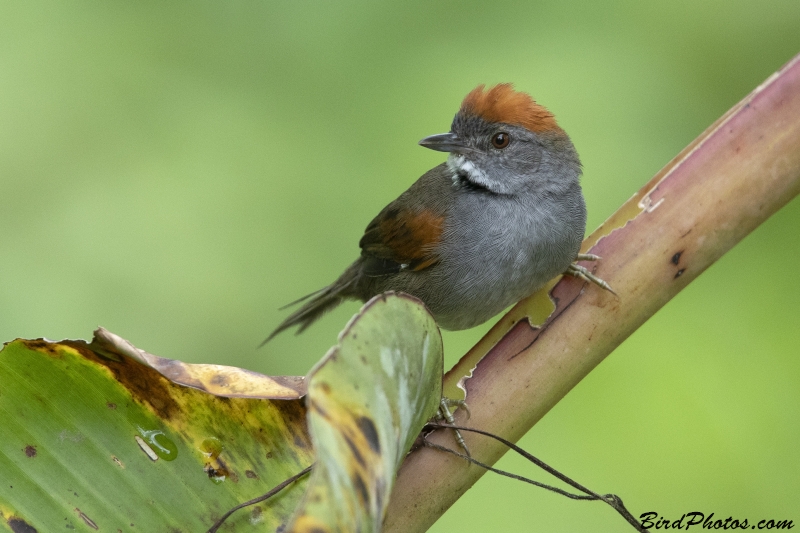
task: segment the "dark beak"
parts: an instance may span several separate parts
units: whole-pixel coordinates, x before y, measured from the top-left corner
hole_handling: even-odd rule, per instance
[[[419,145],[433,150],[445,152],[460,152],[469,151],[469,147],[455,134],[450,132],[428,136],[420,141],[419,140]]]

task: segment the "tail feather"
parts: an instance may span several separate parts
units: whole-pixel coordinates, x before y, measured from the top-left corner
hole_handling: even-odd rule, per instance
[[[259,346],[260,348],[281,332],[296,325],[299,326],[297,334],[302,332],[325,313],[339,305],[346,298],[352,295],[349,290],[357,279],[360,268],[359,261],[355,262],[334,283],[329,286],[314,292],[291,303],[281,308],[282,309],[301,302],[306,301],[302,306],[287,317],[278,326]]]
[[[310,298],[322,293],[331,287],[326,287],[317,290],[298,299],[284,305],[279,308],[280,311],[284,310],[307,300]]]

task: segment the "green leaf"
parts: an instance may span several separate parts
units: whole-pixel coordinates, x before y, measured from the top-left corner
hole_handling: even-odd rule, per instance
[[[310,422],[316,436],[308,437],[305,406],[299,397],[305,389],[304,378],[263,376],[244,370],[214,365],[191,365],[154,356],[101,329],[92,342],[74,341],[15,340],[0,352],[0,501],[0,530],[48,532],[76,529],[110,531],[205,531],[227,510],[272,488],[314,462],[311,441],[320,452],[296,525],[297,530],[313,522],[335,531],[342,523],[362,524],[361,531],[379,530],[396,469],[427,418],[435,412],[441,392],[442,353],[439,332],[423,306],[410,297],[389,295],[369,302],[342,333],[340,342],[312,372],[309,381]],[[275,530],[285,526],[303,496],[304,480],[289,486],[276,496],[232,515],[223,526],[224,531]],[[270,401],[269,396],[296,399]]]
[[[15,531],[34,531],[21,528],[24,523],[41,532],[95,528],[105,531],[205,531],[213,521],[231,507],[262,492],[313,462],[311,443],[304,429],[305,410],[301,401],[276,401],[219,397],[191,388],[174,385],[153,369],[105,350],[105,357],[92,350],[93,346],[81,341],[46,342],[17,340],[8,344],[0,355],[0,469],[3,473],[0,489],[0,511],[5,525],[17,524]],[[290,514],[303,488],[289,487],[287,497],[270,502],[269,513],[264,505],[232,518],[231,523],[263,522],[266,527],[276,529]]]

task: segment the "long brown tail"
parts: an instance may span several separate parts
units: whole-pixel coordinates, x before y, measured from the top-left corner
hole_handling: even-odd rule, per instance
[[[298,325],[297,335],[302,332],[325,313],[339,305],[345,299],[353,295],[352,288],[358,277],[360,270],[360,260],[357,260],[331,285],[308,295],[288,305],[287,307],[307,300],[302,306],[282,321],[279,325],[258,347],[263,346],[278,334],[291,327]]]

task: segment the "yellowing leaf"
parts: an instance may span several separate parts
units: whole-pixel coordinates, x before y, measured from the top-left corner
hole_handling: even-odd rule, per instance
[[[317,459],[305,497],[290,531],[311,532],[380,531],[389,495],[394,484],[395,473],[425,422],[436,413],[441,395],[442,371],[442,342],[437,326],[428,312],[413,297],[390,295],[373,298],[362,310],[362,316],[351,322],[340,336],[340,341],[308,376],[308,416]]]
[[[329,531],[351,531],[340,524],[359,524],[362,531],[378,530],[397,468],[426,419],[435,413],[441,393],[442,363],[441,337],[430,315],[419,302],[407,296],[387,295],[369,302],[348,326],[337,344],[309,375],[310,422],[315,434],[309,438],[304,400],[305,378],[264,376],[241,369],[211,365],[192,365],[151,355],[104,329],[97,330],[93,341],[17,340],[6,344],[0,355],[0,530],[44,533],[68,529],[111,531],[205,531],[228,510],[267,491],[314,462],[314,449],[318,449],[312,481],[296,523],[297,531],[312,522]],[[284,529],[300,501],[307,481],[302,479],[268,500],[233,514],[223,525],[225,531]],[[271,396],[295,398],[288,400],[263,399]]]
[[[106,345],[99,351],[97,338],[92,344],[81,341],[50,342],[17,340],[6,345],[0,356],[0,469],[3,473],[0,488],[0,523],[21,531],[51,532],[73,527],[83,531],[93,523],[102,531],[166,531],[203,531],[230,507],[261,493],[313,462],[313,451],[304,426],[305,409],[301,400],[285,401],[218,397],[196,389],[175,385],[153,369]],[[303,488],[290,487],[285,498],[252,509],[232,518],[232,525],[259,522],[272,529],[279,527],[291,513]],[[35,529],[20,529],[24,523]]]

